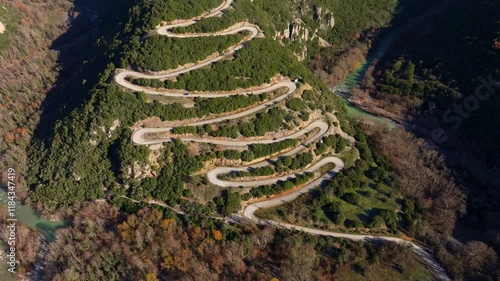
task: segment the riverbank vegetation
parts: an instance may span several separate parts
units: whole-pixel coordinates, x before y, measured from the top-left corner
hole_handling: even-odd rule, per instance
[[[498,3],[489,1],[478,1],[473,4],[466,1],[456,1],[452,4],[433,9],[438,15],[427,19],[425,24],[412,28],[373,69],[354,99],[362,101],[367,110],[395,113],[397,119],[405,119],[414,129],[415,134],[432,142],[436,147],[426,148],[413,136],[403,134],[397,138],[392,134],[377,137],[377,142],[395,163],[395,167],[400,167],[394,155],[398,150],[390,146],[387,137],[392,138],[409,150],[401,153],[405,158],[414,154],[435,161],[430,167],[433,180],[441,182],[439,196],[431,201],[435,204],[425,206],[431,209],[439,205],[451,207],[446,211],[427,213],[423,216],[428,225],[417,228],[415,235],[435,246],[438,258],[456,279],[474,280],[481,279],[497,279],[500,273],[492,268],[499,268],[491,249],[500,250],[498,239],[500,228],[497,218],[499,214],[498,177],[499,152],[497,128],[499,104],[498,87],[500,58],[498,14],[500,8]],[[405,174],[406,180],[415,179],[415,186],[425,185],[427,181],[419,177],[422,173],[418,162],[412,162]],[[473,245],[481,249],[473,264],[467,262],[466,253]],[[457,208],[463,216],[457,220],[454,214]],[[461,244],[447,237],[452,234],[459,239]],[[461,18],[462,24],[457,25],[456,18]],[[443,157],[437,156],[433,149],[437,150]],[[441,136],[432,133],[443,131]],[[446,204],[439,204],[440,200],[445,200]],[[399,17],[399,22],[407,19]]]
[[[16,227],[15,231],[16,237],[16,259],[22,263],[16,268],[17,272],[25,273],[30,271],[33,266],[35,266],[38,260],[38,254],[44,247],[43,235],[31,229],[23,223],[17,221],[15,225]],[[2,231],[0,234],[0,249],[6,255],[10,253],[8,244],[10,231]],[[10,224],[12,219],[9,215],[9,209],[5,206],[1,205],[0,208],[0,223],[6,226]],[[7,265],[5,262],[0,269],[0,277],[6,276],[10,276],[11,273],[7,271]]]

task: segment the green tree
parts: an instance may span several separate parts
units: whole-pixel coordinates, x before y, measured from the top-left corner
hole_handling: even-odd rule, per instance
[[[227,190],[224,190],[221,195],[220,197],[216,198],[215,203],[217,204],[220,211],[223,215],[228,215],[236,211],[240,208],[241,200],[241,196],[239,193],[235,192],[233,193]]]
[[[358,193],[354,192],[347,192],[349,193],[345,193],[342,197],[342,199],[348,203],[355,205],[359,205],[361,201],[361,197]]]

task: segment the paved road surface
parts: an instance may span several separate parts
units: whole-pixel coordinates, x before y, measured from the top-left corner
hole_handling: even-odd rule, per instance
[[[219,145],[238,147],[246,147],[251,144],[267,144],[279,142],[288,139],[296,139],[316,129],[320,131],[316,134],[317,138],[323,135],[328,129],[328,124],[320,119],[311,123],[304,128],[292,134],[283,137],[272,139],[248,140],[227,140],[212,138],[190,137],[176,136],[183,141],[192,142],[207,143]],[[158,138],[149,140],[145,138],[145,134],[158,133],[165,133],[171,130],[171,128],[146,128],[142,129],[139,129],[134,132],[132,136],[132,140],[135,144],[144,145],[148,145],[171,141],[173,138]]]
[[[242,168],[225,167],[221,167],[212,170],[207,173],[208,180],[213,184],[224,187],[252,187],[277,183],[279,181],[284,181],[292,179],[296,177],[296,174],[286,175],[284,176],[252,181],[232,181],[220,180],[217,176],[221,174],[225,174],[236,170],[240,170]],[[325,157],[302,172],[315,172],[326,164],[333,163],[336,165],[336,169],[340,170],[345,165],[338,157]],[[288,197],[284,196],[279,199],[279,201],[290,199],[291,202],[300,195],[306,193],[311,189],[318,186],[323,180],[330,178],[333,173],[329,172],[312,183],[288,195],[295,194],[298,196],[292,196]],[[271,200],[261,202],[273,205],[272,204]],[[265,204],[260,207],[263,208],[270,208]]]

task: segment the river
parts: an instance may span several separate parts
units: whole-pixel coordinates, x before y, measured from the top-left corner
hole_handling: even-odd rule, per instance
[[[16,212],[15,214],[18,221],[24,224],[30,228],[40,233],[44,237],[47,242],[52,242],[56,237],[56,230],[67,227],[70,225],[68,221],[52,221],[45,219],[41,218],[39,214],[34,211],[31,207],[21,204],[20,202],[16,202]],[[6,266],[0,266],[0,280],[7,281],[14,280],[11,273],[8,272]],[[7,207],[7,193],[4,189],[0,188],[0,206]],[[7,244],[0,240],[0,251],[4,251],[4,254],[1,256],[5,259],[5,251],[7,248]],[[3,260],[1,264],[6,265],[4,260]]]
[[[353,117],[359,119],[367,119],[374,122],[386,124],[390,126],[395,126],[395,123],[388,119],[377,116],[359,108],[358,108],[349,101],[353,88],[361,84],[365,77],[370,66],[381,58],[387,51],[396,37],[401,33],[402,28],[395,28],[386,34],[385,34],[381,40],[377,40],[377,44],[370,50],[368,56],[343,80],[338,84],[330,88],[330,91],[341,97],[347,109],[348,114]]]
[[[376,43],[369,53],[366,59],[359,64],[357,68],[352,71],[344,80],[330,89],[334,93],[342,98],[349,114],[355,118],[366,119],[380,123],[388,124],[391,128],[397,124],[388,119],[377,116],[358,108],[352,104],[349,100],[352,90],[356,86],[360,85],[366,75],[369,67],[384,56],[394,42],[404,33],[410,32],[416,25],[426,21],[430,17],[438,15],[445,10],[450,1],[451,0],[443,0],[436,3],[425,12],[409,20],[403,25],[396,27],[391,27],[389,31],[382,35],[381,38],[377,38]]]

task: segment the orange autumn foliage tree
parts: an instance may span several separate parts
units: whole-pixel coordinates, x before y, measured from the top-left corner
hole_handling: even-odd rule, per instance
[[[159,280],[156,276],[156,275],[152,273],[148,273],[146,276],[146,281],[159,281]]]
[[[191,252],[185,249],[183,249],[177,252],[176,252],[172,255],[168,255],[166,256],[161,264],[161,268],[167,270],[172,271],[176,271],[185,272],[189,269],[188,262],[189,258],[192,256]]]
[[[212,230],[212,234],[214,238],[216,241],[220,241],[223,237],[222,233],[220,231],[216,230]]]
[[[163,230],[167,230],[169,227],[171,225],[176,222],[172,219],[163,219],[161,223],[161,227]]]

